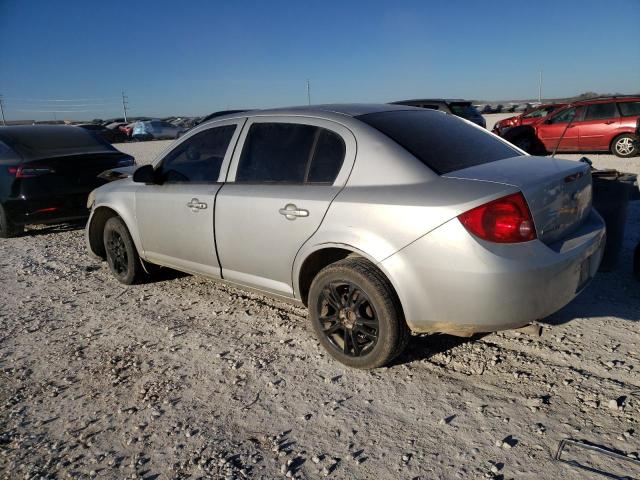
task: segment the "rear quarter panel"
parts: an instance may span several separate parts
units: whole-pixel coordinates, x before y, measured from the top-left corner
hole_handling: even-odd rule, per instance
[[[436,177],[430,181],[422,183],[387,186],[347,186],[332,203],[319,230],[300,248],[293,267],[293,277],[294,293],[299,294],[299,274],[305,259],[315,251],[333,246],[339,246],[359,253],[377,264],[461,213],[483,203],[516,191],[515,187],[487,182],[480,182]],[[394,278],[389,279],[395,284]]]

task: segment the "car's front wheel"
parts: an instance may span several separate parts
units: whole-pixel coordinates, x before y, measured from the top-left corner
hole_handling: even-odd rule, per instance
[[[0,238],[9,238],[14,237],[18,235],[24,231],[24,225],[14,225],[8,217],[6,211],[2,205],[0,205]]]
[[[612,153],[619,157],[624,158],[632,157],[638,154],[638,141],[633,135],[629,134],[624,134],[619,136],[612,142],[611,149]]]
[[[135,284],[143,278],[144,272],[135,245],[127,228],[123,221],[118,217],[113,217],[106,221],[103,233],[103,239],[106,255],[107,262],[110,270],[119,282],[129,285]]]
[[[311,325],[323,347],[337,360],[351,367],[369,369],[384,366],[404,350],[409,337],[409,331],[404,319],[398,299],[389,282],[379,269],[363,258],[353,257],[331,264],[320,271],[313,281],[310,289],[308,302]]]

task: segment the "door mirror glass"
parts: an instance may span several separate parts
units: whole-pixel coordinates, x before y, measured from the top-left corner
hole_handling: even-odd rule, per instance
[[[137,183],[154,184],[156,183],[155,173],[154,169],[152,165],[145,165],[138,168],[134,173],[133,177],[133,181]]]

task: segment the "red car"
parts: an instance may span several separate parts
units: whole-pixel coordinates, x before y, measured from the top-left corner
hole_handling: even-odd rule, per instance
[[[504,138],[529,152],[534,154],[554,151],[573,152],[610,152],[619,157],[632,157],[638,154],[639,146],[636,130],[640,116],[640,96],[618,96],[616,97],[604,97],[572,103],[554,112],[542,121],[530,125],[510,128],[503,133]]]
[[[491,131],[499,136],[505,129],[517,126],[533,124],[542,120],[555,111],[565,106],[565,103],[558,103],[556,104],[546,104],[530,109],[519,115],[510,117],[497,122]]]

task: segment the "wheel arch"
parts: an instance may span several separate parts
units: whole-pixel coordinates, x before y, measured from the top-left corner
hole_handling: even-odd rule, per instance
[[[103,241],[103,235],[105,224],[110,218],[117,217],[123,221],[132,237],[137,250],[140,256],[142,251],[140,247],[139,240],[135,231],[131,227],[131,223],[129,219],[119,211],[111,206],[105,205],[101,205],[94,208],[86,228],[86,240],[89,251],[93,256],[103,260],[107,259]]]
[[[377,268],[382,273],[389,283],[403,313],[404,311],[401,300],[397,290],[396,284],[393,279],[382,265],[371,256],[365,252],[351,245],[336,243],[319,244],[311,250],[305,253],[304,257],[296,261],[297,268],[294,271],[294,292],[306,307],[308,304],[308,295],[312,281],[315,277],[322,269],[331,264],[348,257],[360,257],[365,259]]]
[[[619,138],[623,136],[627,136],[636,137],[636,135],[634,131],[630,130],[626,130],[617,133],[614,135],[609,143],[609,151],[613,153],[613,148],[615,143]]]

